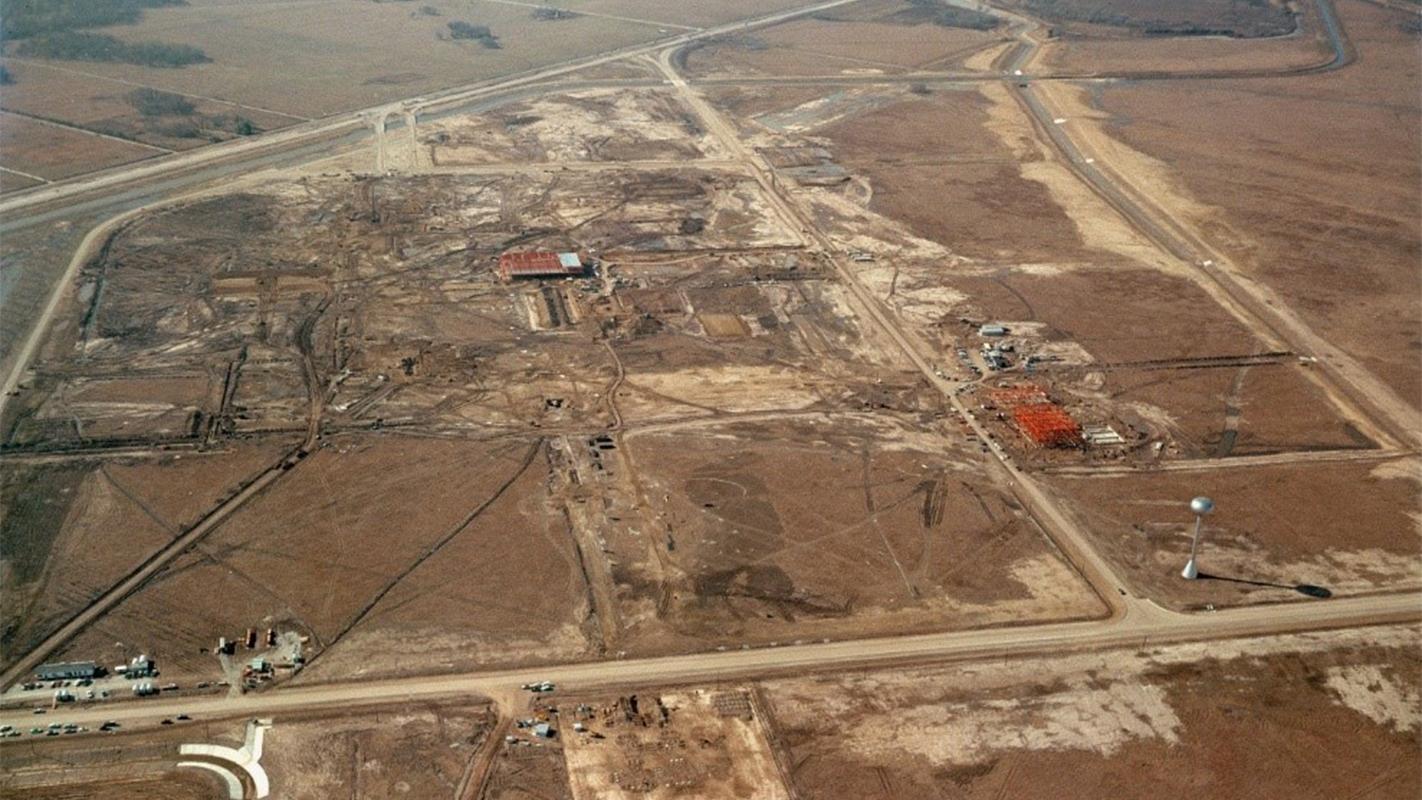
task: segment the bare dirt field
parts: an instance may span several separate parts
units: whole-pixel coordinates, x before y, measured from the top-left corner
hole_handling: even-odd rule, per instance
[[[416,798],[455,797],[468,783],[478,754],[492,734],[496,717],[487,706],[449,704],[434,706],[407,705],[352,716],[339,713],[278,718],[265,735],[263,763],[277,796],[294,800],[322,800],[334,797],[348,797],[354,800],[406,797]]]
[[[160,150],[96,136],[11,113],[0,113],[0,166],[49,180],[56,180],[87,172],[136,161],[162,154]]]
[[[937,242],[956,254],[979,259],[1041,262],[1121,260],[1111,241],[1130,234],[1096,232],[1108,222],[1112,212],[1090,202],[1095,199],[1073,197],[1074,181],[1052,162],[1046,151],[1032,139],[1026,116],[1000,88],[966,89],[931,87],[927,95],[909,95],[861,115],[843,115],[824,127],[808,128],[808,134],[825,138],[835,156],[870,184],[869,208],[906,225],[916,235]]]
[[[1193,608],[1308,599],[1293,589],[1301,583],[1322,586],[1339,596],[1418,586],[1422,579],[1416,559],[1422,528],[1415,501],[1422,486],[1418,461],[1405,458],[1392,461],[1226,468],[1205,472],[1083,477],[1052,476],[1047,481],[1078,516],[1099,547],[1142,592],[1162,603]],[[1187,557],[1193,520],[1187,506],[1190,497],[1202,494],[1213,497],[1219,510],[1206,523],[1200,569],[1217,579],[1190,582],[1177,579]]]
[[[786,111],[826,96],[824,88],[813,86],[712,86],[703,89],[703,95],[716,106],[726,112],[731,121],[743,131],[749,131],[759,126],[757,118],[763,115]]]
[[[54,285],[67,267],[74,249],[92,226],[100,223],[105,216],[102,212],[85,214],[76,214],[69,220],[49,225],[33,226],[17,229],[0,238],[0,285],[4,287],[0,302],[0,368],[8,370],[46,304]],[[0,185],[14,175],[0,171]]]
[[[546,510],[546,459],[537,440],[486,444],[407,437],[341,437],[292,471],[287,479],[255,500],[196,549],[89,629],[66,649],[75,657],[114,659],[114,641],[157,657],[172,677],[215,680],[223,677],[218,657],[211,652],[220,636],[237,642],[247,628],[294,631],[305,638],[303,680],[436,671],[477,664],[578,657],[587,648],[579,629],[588,612],[574,545],[560,517]]]
[[[559,706],[564,758],[574,800],[649,798],[653,800],[685,796],[739,798],[750,800],[788,800],[789,795],[781,782],[775,759],[754,708],[755,701],[747,689],[677,691],[595,699],[580,703],[561,702]]]
[[[647,504],[635,529],[606,534],[617,563],[614,573],[628,639],[653,645],[677,640],[739,643],[974,627],[998,622],[1087,617],[1100,613],[1100,605],[1016,503],[977,475],[979,468],[966,452],[934,452],[929,439],[879,423],[856,429],[846,418],[831,426],[810,419],[797,423],[705,426],[694,435],[651,434],[625,439],[620,465],[636,471],[636,489]]]
[[[0,786],[0,797],[31,800],[131,800],[135,798],[152,798],[156,800],[208,800],[215,797],[224,796],[216,778],[193,770],[179,770],[174,768],[169,771],[157,771],[150,776],[118,779],[106,776],[90,780],[77,780],[47,785],[26,786],[23,790],[12,793]]]
[[[429,150],[429,162],[436,166],[584,161],[601,162],[651,160],[681,161],[725,155],[707,133],[702,131],[675,96],[664,91],[645,89],[602,89],[555,95],[503,106],[489,113],[424,122],[420,124],[420,144]]]
[[[1280,294],[1316,330],[1354,355],[1413,404],[1422,398],[1422,370],[1419,366],[1418,272],[1422,186],[1416,155],[1422,136],[1422,72],[1418,59],[1418,34],[1406,30],[1409,14],[1351,1],[1338,4],[1349,35],[1361,55],[1356,64],[1341,71],[1281,81],[1226,81],[1169,87],[1115,86],[1101,94],[1100,105],[1110,116],[1108,132],[1150,159],[1111,159],[1149,185],[1166,206],[1199,229],[1242,268]]]
[[[1414,628],[1387,628],[1272,639],[1018,661],[978,662],[933,669],[773,681],[764,687],[792,767],[795,790],[803,798],[997,797],[1154,798],[1173,793],[1258,799],[1308,795],[1412,798],[1422,789],[1414,764],[1422,718],[1417,712],[1421,687]]]
[[[498,745],[499,749],[491,765],[481,798],[489,800],[574,800],[561,748],[541,742],[538,746],[521,744],[509,746]]]
[[[229,451],[152,459],[7,465],[3,482],[0,527],[3,573],[4,650],[7,660],[19,656],[43,636],[84,608],[87,603],[212,507],[276,461],[283,450],[279,442],[233,446]]]

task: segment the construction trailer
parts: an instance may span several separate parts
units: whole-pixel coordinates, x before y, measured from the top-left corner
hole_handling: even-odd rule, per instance
[[[101,670],[95,662],[87,661],[83,662],[59,662],[42,665],[36,669],[35,674],[36,679],[43,681],[79,679],[91,679],[99,676]]]
[[[1083,437],[1086,442],[1094,446],[1112,446],[1126,444],[1126,440],[1119,433],[1109,426],[1105,425],[1085,426],[1083,432]]]

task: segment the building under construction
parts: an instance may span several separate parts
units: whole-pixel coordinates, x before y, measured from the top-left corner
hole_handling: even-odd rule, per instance
[[[990,399],[999,407],[1009,412],[1016,428],[1037,446],[1048,447],[1069,447],[1081,444],[1083,440],[1080,426],[1065,409],[1051,400],[1042,387],[1032,384],[996,389],[989,394]]]
[[[499,257],[499,272],[503,280],[576,277],[584,275],[585,268],[581,258],[577,253],[568,252],[560,253],[544,252],[506,252]]]

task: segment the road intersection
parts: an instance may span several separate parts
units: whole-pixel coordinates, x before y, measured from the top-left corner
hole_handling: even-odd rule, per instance
[[[560,80],[585,67],[631,58],[649,58],[741,168],[755,178],[784,224],[834,265],[865,316],[885,333],[991,449],[994,468],[1106,604],[1110,614],[1098,620],[746,649],[384,680],[288,686],[266,693],[167,697],[126,703],[69,705],[50,713],[45,722],[149,721],[184,713],[205,719],[477,695],[509,703],[523,683],[542,679],[578,689],[741,680],[780,674],[1177,644],[1340,628],[1415,622],[1422,618],[1422,593],[1401,593],[1192,613],[1172,612],[1133,592],[1072,518],[979,427],[961,398],[961,383],[943,376],[925,345],[906,332],[861,283],[834,244],[777,185],[770,167],[676,69],[675,56],[686,45],[729,32],[772,24],[855,1],[835,0],[693,32],[497,81],[359,111],[241,141],[39,188],[0,202],[8,226],[50,217],[56,207],[93,202],[96,195],[129,193],[139,184],[218,167],[239,172],[287,150],[368,132],[375,124],[381,154],[387,117],[395,116],[411,127],[420,116],[511,93],[559,91]],[[267,484],[260,481],[238,495],[221,515],[210,516],[103,595],[0,677],[10,684],[137,589]],[[1278,336],[1308,345],[1295,349],[1320,353],[1333,381],[1349,386],[1348,396],[1376,398],[1357,404],[1385,417],[1379,425],[1409,444],[1406,404],[1378,393],[1376,380],[1294,320],[1280,317]],[[88,233],[3,382],[5,396],[20,382],[78,270],[113,229],[153,204],[147,200]],[[1015,68],[981,78],[1015,83],[1026,107],[1081,177],[1104,194],[1117,192],[1107,170],[1090,168],[1068,134],[1050,121],[1051,111],[1025,87],[1038,78],[1017,76]],[[1156,222],[1163,212],[1135,214],[1138,229],[1158,229],[1157,243],[1178,257],[1198,258],[1215,251],[1177,226]],[[1021,46],[1010,54],[1009,66],[1030,64],[1035,44],[1032,25],[1018,25]],[[0,722],[22,727],[32,719],[27,708],[0,712]],[[1115,205],[1129,219],[1141,201],[1122,191]],[[195,179],[182,192],[206,182]]]

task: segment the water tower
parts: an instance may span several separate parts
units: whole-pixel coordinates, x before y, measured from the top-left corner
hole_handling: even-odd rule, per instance
[[[1201,533],[1203,518],[1213,512],[1215,507],[1214,503],[1209,497],[1197,496],[1190,503],[1191,511],[1196,515],[1196,519],[1189,559],[1181,574],[1183,578],[1193,580],[1198,577],[1197,558],[1197,551]]]

